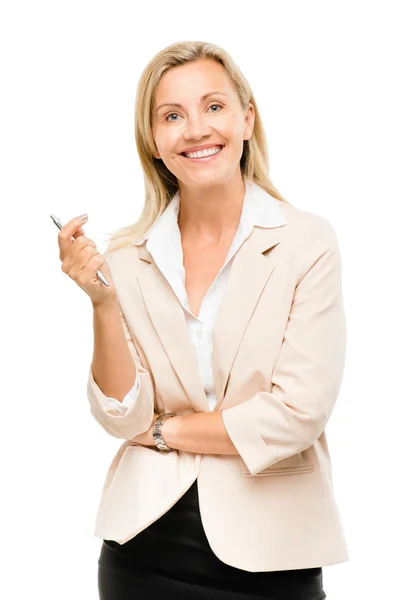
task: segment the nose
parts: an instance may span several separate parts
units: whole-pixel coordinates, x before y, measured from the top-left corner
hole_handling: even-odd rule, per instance
[[[205,136],[210,136],[211,129],[207,122],[206,116],[202,115],[196,115],[187,119],[187,125],[184,132],[184,136],[185,141],[198,140]]]

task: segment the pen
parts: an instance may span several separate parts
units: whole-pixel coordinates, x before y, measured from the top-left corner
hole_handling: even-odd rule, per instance
[[[50,216],[55,224],[58,228],[60,231],[63,226],[63,225],[59,219],[54,215],[50,215]],[[104,276],[101,272],[100,270],[96,273],[98,278],[104,285],[109,286],[109,284]],[[70,236],[74,239],[75,240],[74,236]]]

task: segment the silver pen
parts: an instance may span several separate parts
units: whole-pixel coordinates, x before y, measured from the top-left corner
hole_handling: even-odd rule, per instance
[[[58,228],[60,231],[63,226],[63,225],[60,221],[55,215],[51,214],[50,216],[55,224]],[[96,272],[98,278],[104,285],[109,286],[109,284],[104,276],[101,272],[100,270]],[[70,236],[74,239],[75,240],[74,236]]]

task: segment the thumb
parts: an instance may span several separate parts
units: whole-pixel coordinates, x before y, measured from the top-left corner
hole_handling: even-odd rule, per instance
[[[74,234],[73,234],[75,239],[80,236],[84,235],[84,231],[81,225],[77,230],[76,229]]]

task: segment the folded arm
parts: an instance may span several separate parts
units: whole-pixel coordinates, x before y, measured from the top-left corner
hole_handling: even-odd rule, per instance
[[[272,392],[260,391],[249,399],[234,406],[215,412],[190,414],[169,419],[163,427],[163,436],[169,446],[191,452],[222,454],[240,454],[252,475],[254,475],[277,462],[305,450],[316,441],[323,431],[335,404],[340,388],[344,367],[346,340],[346,324],[342,298],[341,257],[335,232],[329,223],[325,222],[321,235],[313,242],[313,256],[303,270],[297,283],[280,353],[272,374]]]

